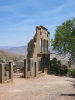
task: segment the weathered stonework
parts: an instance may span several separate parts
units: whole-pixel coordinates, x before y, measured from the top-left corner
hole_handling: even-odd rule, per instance
[[[9,66],[9,70],[7,70],[9,71],[5,70],[5,67],[6,63],[0,63],[0,83],[4,83],[10,81],[8,82],[13,82],[13,62],[9,62],[7,65]],[[6,72],[6,77],[5,75]]]
[[[36,32],[34,38],[33,36],[33,40],[32,38],[28,44],[27,52],[28,50],[27,59],[27,74],[28,72],[27,77],[38,77],[39,76],[39,72],[43,72],[44,74],[44,69],[48,67],[48,63],[50,51],[50,32],[49,34],[48,29],[42,26],[37,27],[39,26],[36,27]]]

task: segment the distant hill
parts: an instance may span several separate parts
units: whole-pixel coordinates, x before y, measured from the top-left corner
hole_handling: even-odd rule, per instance
[[[0,50],[0,58],[10,59],[14,59],[14,58],[18,56],[7,52],[3,50]]]
[[[11,53],[20,54],[27,54],[27,46],[22,46],[18,47],[12,47],[8,49],[5,50]]]
[[[4,47],[0,46],[0,49],[3,50],[8,51],[6,52],[17,54],[26,55],[27,53],[27,46],[19,46],[15,47],[3,46]],[[54,51],[52,51],[52,45],[50,48],[51,54],[53,52],[54,54]]]
[[[3,46],[4,47],[0,46],[0,49],[3,50],[8,51],[6,52],[12,53],[24,55],[27,54],[27,46],[23,46],[15,47]]]
[[[12,47],[9,46],[0,46],[0,50],[8,49]]]
[[[0,58],[14,59],[16,58],[17,60],[21,60],[25,58],[26,58],[27,50],[27,46],[19,46],[15,47],[7,46],[0,46]],[[50,48],[50,52],[53,53],[55,52],[53,51],[52,50],[52,45]]]
[[[8,51],[0,50],[0,58],[2,59],[6,59],[7,61],[12,60],[22,60],[27,57],[25,56],[27,55],[20,55],[12,53],[6,52]]]

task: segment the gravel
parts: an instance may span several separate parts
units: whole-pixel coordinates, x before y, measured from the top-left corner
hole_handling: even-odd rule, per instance
[[[64,75],[63,77],[59,76],[50,75],[46,75],[38,78],[30,79],[18,78],[14,78],[13,83],[10,83],[0,84],[0,100],[75,100],[75,79],[73,78],[65,77]]]

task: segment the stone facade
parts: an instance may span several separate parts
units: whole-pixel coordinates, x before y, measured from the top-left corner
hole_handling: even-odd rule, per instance
[[[44,73],[44,69],[47,68],[48,68],[48,62],[50,54],[50,32],[49,34],[48,29],[40,25],[41,26],[36,26],[36,32],[34,38],[33,36],[33,40],[32,38],[28,44],[28,45],[27,52],[28,50],[27,56],[27,60],[26,58],[27,64],[27,72],[26,77],[38,77],[39,75],[39,73]]]

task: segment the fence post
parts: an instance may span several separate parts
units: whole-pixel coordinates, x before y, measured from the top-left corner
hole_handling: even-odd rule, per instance
[[[2,62],[0,65],[0,83],[4,83],[4,64]]]
[[[13,62],[9,62],[9,80],[10,78],[12,82],[13,80]]]
[[[24,59],[24,78],[27,78],[27,59],[28,58]]]

